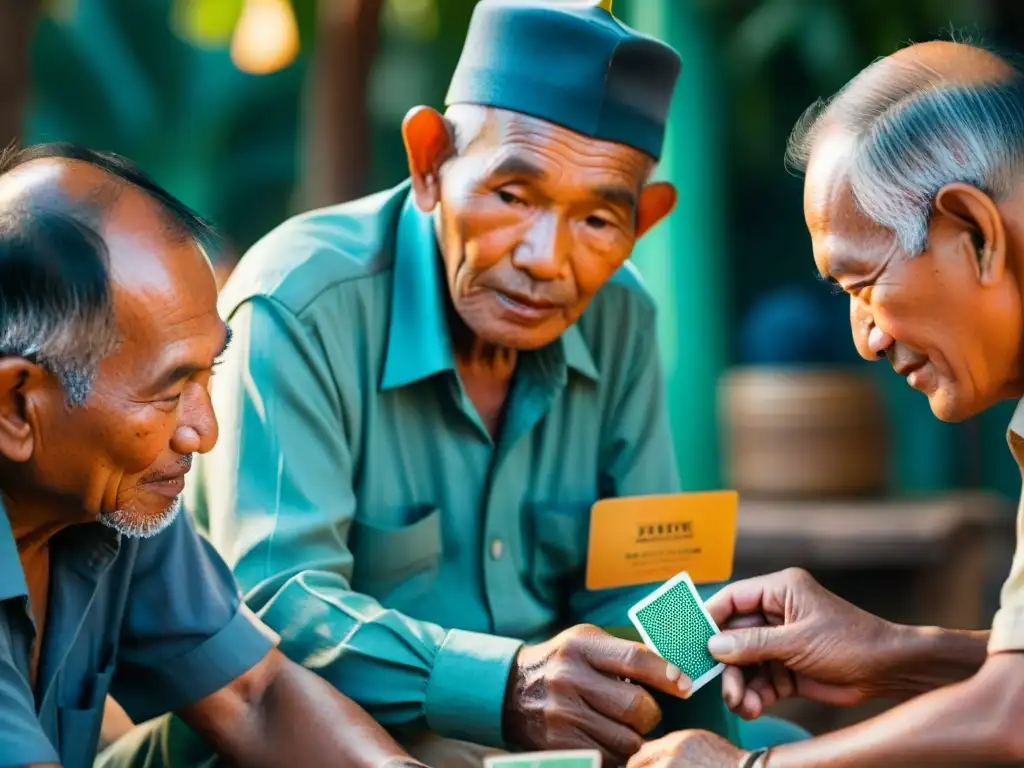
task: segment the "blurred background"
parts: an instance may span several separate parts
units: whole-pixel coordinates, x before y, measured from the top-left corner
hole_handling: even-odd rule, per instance
[[[1003,0],[615,0],[615,15],[677,47],[685,61],[659,174],[678,185],[681,203],[671,217],[638,245],[634,259],[660,306],[660,338],[680,471],[686,488],[737,487],[743,495],[737,562],[738,574],[800,563],[861,604],[900,619],[986,627],[1012,550],[1014,507],[1022,479],[1006,448],[1005,431],[1013,406],[1009,403],[966,423],[948,426],[934,419],[925,400],[885,366],[858,362],[850,339],[847,301],[817,282],[802,213],[802,181],[783,166],[786,138],[795,121],[816,98],[829,96],[870,61],[912,41],[954,36],[1012,50],[1024,49],[1024,3]],[[343,202],[398,183],[407,175],[399,122],[417,103],[441,107],[475,0],[0,0],[0,142],[70,140],[125,154],[218,226],[225,239],[215,259],[222,279],[253,241],[296,211]],[[816,710],[787,711],[818,731],[870,713]]]

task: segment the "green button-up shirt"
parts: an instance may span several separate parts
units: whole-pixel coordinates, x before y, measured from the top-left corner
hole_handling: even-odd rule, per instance
[[[589,592],[583,585],[591,504],[603,497],[677,491],[679,483],[665,412],[652,302],[631,266],[623,269],[599,292],[576,325],[545,349],[521,354],[500,436],[493,442],[459,381],[446,322],[447,293],[431,217],[418,211],[405,184],[389,192],[293,218],[268,235],[247,254],[222,294],[222,310],[235,338],[215,378],[213,395],[222,430],[216,450],[199,459],[190,506],[247,591],[249,604],[281,637],[281,650],[325,677],[388,726],[420,728],[485,744],[501,744],[502,705],[510,664],[521,642],[541,640],[572,624],[627,625],[626,608],[650,588]]]

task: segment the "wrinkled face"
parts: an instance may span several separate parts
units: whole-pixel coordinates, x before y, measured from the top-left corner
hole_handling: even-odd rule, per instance
[[[494,110],[469,146],[444,165],[441,175],[439,234],[450,291],[456,311],[472,332],[486,342],[516,349],[537,349],[555,340],[578,318],[597,291],[627,259],[636,240],[637,200],[652,162],[642,153],[626,146],[590,139],[540,120]]]
[[[964,221],[936,212],[930,223],[927,250],[910,258],[900,248],[892,234],[865,217],[857,207],[845,178],[850,146],[842,136],[820,140],[808,168],[805,187],[805,213],[819,272],[849,294],[851,323],[855,346],[865,359],[874,360],[884,355],[897,373],[906,377],[909,385],[925,394],[935,415],[945,421],[958,421],[971,417],[1009,395],[1020,379],[1022,324],[1020,290],[1010,269],[996,282],[982,280],[980,251],[972,242],[976,235]]]
[[[103,233],[109,247],[116,314],[123,341],[119,349],[101,363],[90,397],[84,406],[68,409],[63,405],[63,393],[55,386],[38,409],[31,469],[35,485],[49,490],[128,536],[151,536],[169,525],[180,507],[179,499],[193,453],[209,451],[217,439],[217,426],[207,390],[214,363],[227,344],[228,331],[216,311],[216,289],[212,270],[202,251],[192,242],[169,242],[149,207],[126,196]]]

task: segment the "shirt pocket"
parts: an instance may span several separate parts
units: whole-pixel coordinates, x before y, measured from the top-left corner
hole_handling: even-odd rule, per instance
[[[58,717],[62,764],[63,768],[88,768],[93,765],[95,757],[104,714],[105,701],[116,666],[116,662],[112,661],[91,680],[84,679],[81,698],[76,701],[58,705]]]
[[[402,526],[384,527],[358,520],[353,522],[348,546],[353,556],[353,591],[368,595],[393,608],[409,605],[416,597],[425,593],[435,584],[443,554],[441,511],[435,507],[415,507],[407,517],[413,521]]]
[[[582,584],[588,546],[590,503],[533,503],[529,505],[527,520],[531,529],[534,543],[530,560],[530,573],[533,589],[542,597],[548,600],[559,600],[567,596]]]

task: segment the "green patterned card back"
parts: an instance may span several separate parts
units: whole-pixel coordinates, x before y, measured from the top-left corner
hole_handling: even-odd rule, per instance
[[[595,750],[569,750],[567,751],[551,751],[485,758],[484,762],[485,768],[600,768],[601,764],[600,753]]]
[[[629,615],[645,642],[667,660],[679,667],[693,682],[693,693],[722,671],[723,666],[707,652],[707,641],[719,631],[705,609],[692,582],[685,572],[667,582],[630,609]]]

